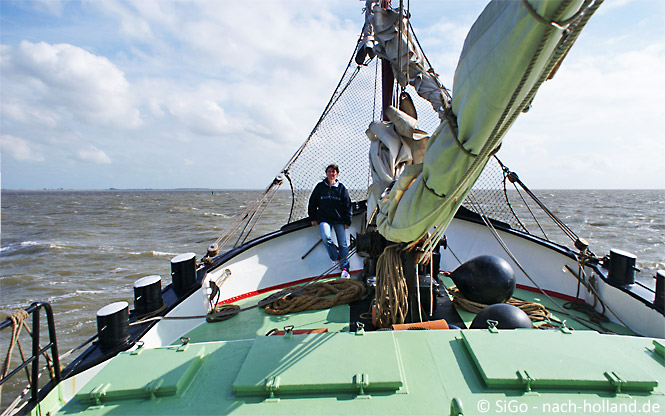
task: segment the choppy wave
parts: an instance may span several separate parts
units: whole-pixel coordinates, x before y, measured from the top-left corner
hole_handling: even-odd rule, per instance
[[[209,212],[205,212],[204,211],[203,216],[206,216],[221,217],[226,219],[234,217],[223,213]]]
[[[168,252],[152,250],[153,251],[133,252],[129,252],[129,254],[133,256],[154,257],[173,257],[178,255],[179,253]]]
[[[5,256],[14,255],[23,255],[34,254],[50,250],[68,249],[68,245],[65,243],[30,241],[23,241],[18,243],[12,243],[0,248],[0,252]]]
[[[101,294],[106,293],[102,290],[83,290],[77,289],[76,292],[76,294]]]

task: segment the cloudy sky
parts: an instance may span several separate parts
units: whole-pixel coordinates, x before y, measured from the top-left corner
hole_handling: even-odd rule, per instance
[[[355,0],[261,0],[257,1],[167,0],[0,0],[0,106],[1,180],[3,189],[67,188],[72,189],[205,187],[216,188],[264,188],[307,136],[327,102],[351,54],[363,22],[362,2]],[[532,188],[665,188],[665,3],[661,0],[606,0],[587,26],[553,81],[543,85],[530,112],[519,118],[507,136],[499,156]],[[450,85],[466,33],[487,1],[411,0],[412,23],[425,50],[445,85]]]

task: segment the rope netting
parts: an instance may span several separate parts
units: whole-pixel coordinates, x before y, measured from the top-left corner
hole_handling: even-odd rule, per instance
[[[369,59],[359,66],[352,57],[329,102],[316,125],[304,143],[294,154],[281,173],[266,190],[254,208],[248,207],[253,212],[262,212],[274,197],[282,209],[270,210],[269,221],[274,225],[276,221],[282,224],[295,222],[307,217],[308,200],[315,185],[325,177],[325,167],[331,163],[337,163],[340,168],[339,180],[348,188],[352,201],[363,201],[367,199],[367,189],[371,182],[369,159],[370,141],[365,133],[371,122],[382,119],[381,68],[382,62],[379,58]],[[497,158],[492,157],[470,193],[475,203],[470,203],[468,198],[462,205],[466,208],[479,214],[483,214],[526,233],[549,239],[559,232],[545,214],[532,209],[524,194],[508,178],[510,173]],[[440,124],[439,118],[429,102],[419,96],[410,84],[405,90],[412,99],[417,112],[418,123],[417,128],[431,134]],[[249,218],[243,229],[244,233],[236,240],[235,246],[244,243],[249,236],[258,237],[258,230],[266,231],[264,227],[255,227],[260,215],[249,213],[242,218]],[[397,99],[402,91],[396,88],[393,92],[393,105],[398,106]],[[564,242],[558,235],[552,240]],[[542,226],[548,222],[551,226]]]
[[[362,65],[351,62],[321,119],[308,138],[284,170],[292,188],[294,201],[289,223],[307,217],[307,201],[314,186],[325,177],[325,167],[332,162],[340,166],[339,180],[348,188],[352,201],[361,201],[367,199],[367,189],[371,182],[369,161],[368,157],[370,142],[365,133],[372,121],[382,120],[381,73],[381,61],[377,57]],[[409,86],[406,90],[412,98],[418,112],[418,128],[431,134],[439,124],[439,119],[429,103],[417,95],[413,87]]]

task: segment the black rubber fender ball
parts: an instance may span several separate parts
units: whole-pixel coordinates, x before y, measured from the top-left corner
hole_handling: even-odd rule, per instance
[[[505,302],[511,298],[515,289],[515,278],[513,269],[507,261],[499,257],[495,256],[483,255],[471,259],[467,261],[450,273],[451,278],[459,290],[466,299],[488,305]]]
[[[472,322],[470,329],[486,329],[489,327],[488,320],[495,321],[497,322],[496,328],[501,329],[532,328],[534,327],[528,315],[518,307],[504,303],[499,303],[488,306],[478,313]]]

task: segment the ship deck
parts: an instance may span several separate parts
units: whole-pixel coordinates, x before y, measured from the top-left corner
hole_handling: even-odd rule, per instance
[[[340,305],[324,310],[312,310],[286,315],[269,315],[261,308],[257,307],[243,311],[229,320],[211,323],[207,322],[184,335],[192,342],[204,342],[252,339],[259,336],[264,336],[274,330],[283,331],[285,327],[292,326],[294,330],[310,330],[325,329],[328,333],[355,331],[357,322],[362,322],[366,331],[376,330],[370,319],[370,300],[366,299],[350,305]],[[605,332],[623,335],[636,335],[630,330],[612,321],[598,322],[582,310],[570,308],[569,301],[558,299],[528,290],[517,288],[512,298],[524,301],[539,303],[546,307],[551,314],[551,324],[555,327],[560,327],[564,321],[566,327],[575,330],[592,330],[596,328]],[[431,320],[444,319],[450,324],[463,329],[469,328],[476,314],[454,307],[449,296],[437,296],[437,306]],[[258,299],[253,297],[234,302],[243,309],[256,305]],[[454,285],[450,279],[444,277],[443,282],[447,288]],[[263,300],[278,290],[260,295]],[[535,324],[539,326],[545,322]]]
[[[665,408],[665,346],[661,341],[641,337],[608,335],[589,330],[568,317],[553,315],[553,320],[566,321],[565,329],[470,330],[462,329],[418,331],[375,331],[357,326],[358,311],[367,311],[363,302],[326,309],[278,316],[266,314],[261,308],[251,308],[225,321],[203,324],[186,334],[187,343],[179,342],[169,347],[122,352],[86,384],[72,400],[61,408],[58,414],[290,414],[478,414],[515,412],[536,414],[569,412],[603,414],[629,414]],[[441,296],[437,310],[454,324],[469,324],[474,314],[452,308],[448,296]],[[329,332],[264,336],[270,331],[288,326],[301,330],[325,328]],[[535,292],[517,289],[514,297],[549,303]],[[238,301],[239,306],[246,307],[256,303],[256,297]],[[628,331],[608,322],[604,327],[618,333]]]

